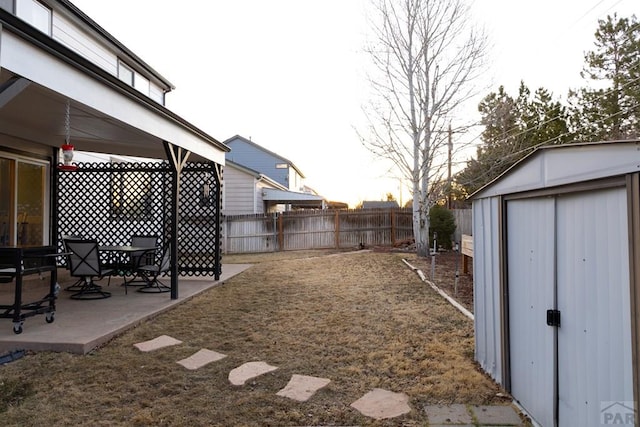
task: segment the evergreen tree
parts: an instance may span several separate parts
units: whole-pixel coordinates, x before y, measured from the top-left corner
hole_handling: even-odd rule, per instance
[[[640,136],[640,25],[634,15],[629,18],[619,18],[615,15],[599,21],[599,26],[595,34],[595,50],[585,53],[585,66],[581,76],[586,79],[589,86],[578,90],[570,91],[569,99],[571,104],[572,123],[575,129],[577,139],[584,142],[593,141],[618,140],[636,138]]]
[[[502,86],[498,90],[483,99],[478,108],[482,116],[481,121],[485,128],[481,136],[483,144],[478,149],[476,159],[469,160],[465,169],[456,176],[456,183],[463,188],[467,194],[471,194],[500,175],[539,145],[566,143],[572,138],[568,131],[568,113],[559,101],[554,101],[550,92],[541,87],[532,94],[527,86],[522,81],[519,88],[518,98],[514,98],[507,94]]]

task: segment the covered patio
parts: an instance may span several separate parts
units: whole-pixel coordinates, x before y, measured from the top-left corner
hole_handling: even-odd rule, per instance
[[[0,154],[5,173],[0,179],[0,189],[3,232],[0,246],[51,246],[62,252],[62,235],[77,234],[96,239],[102,245],[126,245],[133,234],[153,234],[158,236],[159,252],[167,249],[171,253],[170,272],[163,280],[170,286],[170,294],[149,295],[131,292],[125,297],[113,278],[110,288],[113,297],[97,301],[70,301],[63,291],[57,297],[55,323],[47,324],[38,316],[26,319],[23,334],[10,337],[11,321],[0,321],[0,350],[12,348],[62,350],[83,353],[107,340],[117,332],[223,281],[220,251],[220,224],[222,169],[228,147],[164,106],[164,97],[174,86],[67,1],[53,8],[54,17],[60,25],[80,28],[91,36],[84,40],[93,48],[107,49],[111,63],[95,62],[96,57],[61,41],[60,27],[54,26],[52,35],[46,34],[0,7]],[[119,78],[117,68],[123,59],[136,66],[136,75],[145,75],[152,86],[160,88],[160,95],[143,92]],[[72,144],[77,152],[96,153],[102,160],[96,163],[76,163],[77,168],[61,168],[61,148]],[[35,173],[20,175],[22,165],[35,165]],[[1,285],[0,293],[14,291],[10,283]],[[21,300],[29,302],[29,292],[43,292],[27,288]],[[125,162],[114,160],[128,157],[150,159]],[[65,270],[61,267],[59,281],[63,289]],[[65,266],[65,257],[59,257],[59,266]],[[178,291],[179,282],[184,286],[182,296]]]
[[[250,264],[228,264],[217,281],[207,277],[180,277],[180,296],[176,299],[167,298],[166,294],[137,293],[130,290],[126,295],[122,281],[112,278],[110,286],[106,287],[107,279],[100,282],[112,295],[109,299],[84,301],[69,299],[69,292],[61,290],[56,303],[57,308],[54,323],[47,324],[44,316],[34,316],[25,320],[23,332],[18,335],[14,334],[9,320],[0,319],[0,356],[18,350],[67,352],[78,354],[85,354],[107,342],[118,334],[168,310],[215,286],[222,285],[225,281],[249,268]],[[30,279],[26,285],[26,298],[37,299],[48,292],[48,280]],[[59,278],[62,289],[73,282],[64,269],[60,269]],[[11,298],[13,293],[11,288],[3,285],[0,289],[0,299]]]

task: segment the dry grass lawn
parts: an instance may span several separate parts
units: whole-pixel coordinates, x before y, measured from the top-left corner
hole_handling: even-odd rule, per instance
[[[37,353],[0,367],[0,417],[4,426],[52,425],[195,426],[395,425],[426,425],[423,405],[458,403],[484,404],[501,402],[499,387],[482,374],[473,361],[473,324],[426,286],[401,261],[402,255],[390,253],[359,253],[330,255],[316,251],[266,255],[225,257],[224,262],[257,262],[250,269],[202,295],[123,334],[105,346],[85,356],[54,353]],[[375,387],[409,394],[412,413],[392,420],[376,421],[363,416],[349,405]],[[329,378],[332,382],[304,404],[274,394],[286,385],[293,373]],[[261,360],[280,368],[239,387],[232,386],[226,378],[230,370],[246,362]],[[203,348],[214,350],[229,356],[192,372],[175,363]],[[147,353],[138,352],[132,345],[164,334],[182,340],[184,344]]]

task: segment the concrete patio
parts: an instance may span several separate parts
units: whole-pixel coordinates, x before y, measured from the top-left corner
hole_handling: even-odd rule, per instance
[[[49,324],[45,322],[45,315],[36,315],[25,319],[22,334],[14,334],[11,319],[0,319],[0,355],[16,350],[53,351],[85,354],[107,342],[115,336],[132,327],[175,306],[184,302],[214,286],[222,284],[230,278],[249,268],[250,264],[225,264],[219,281],[215,281],[212,277],[179,277],[179,299],[172,300],[169,293],[138,293],[134,287],[129,287],[127,295],[121,278],[113,277],[109,287],[106,280],[100,282],[111,294],[111,298],[95,300],[73,300],[68,297],[72,292],[64,291],[65,287],[76,280],[69,278],[66,270],[60,268],[58,280],[62,289],[56,302],[55,322]],[[48,275],[41,280],[35,279],[26,280],[23,302],[28,302],[42,298],[48,291]],[[0,303],[11,303],[14,295],[14,284],[8,283],[0,285]],[[164,282],[168,283],[169,279],[165,277]]]

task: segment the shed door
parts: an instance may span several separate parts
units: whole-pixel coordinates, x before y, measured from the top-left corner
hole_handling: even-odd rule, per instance
[[[537,422],[545,426],[553,426],[555,351],[554,328],[546,327],[546,310],[555,306],[554,274],[554,227],[548,224],[554,224],[555,203],[553,198],[531,199],[509,201],[507,205],[507,235],[509,324],[511,388],[512,394]]]
[[[561,327],[557,328],[558,338],[559,425],[599,426],[607,408],[612,405],[616,414],[620,412],[617,408],[633,407],[633,381],[631,348],[628,235],[626,189],[620,188],[561,197],[557,198],[557,301],[561,316]]]

